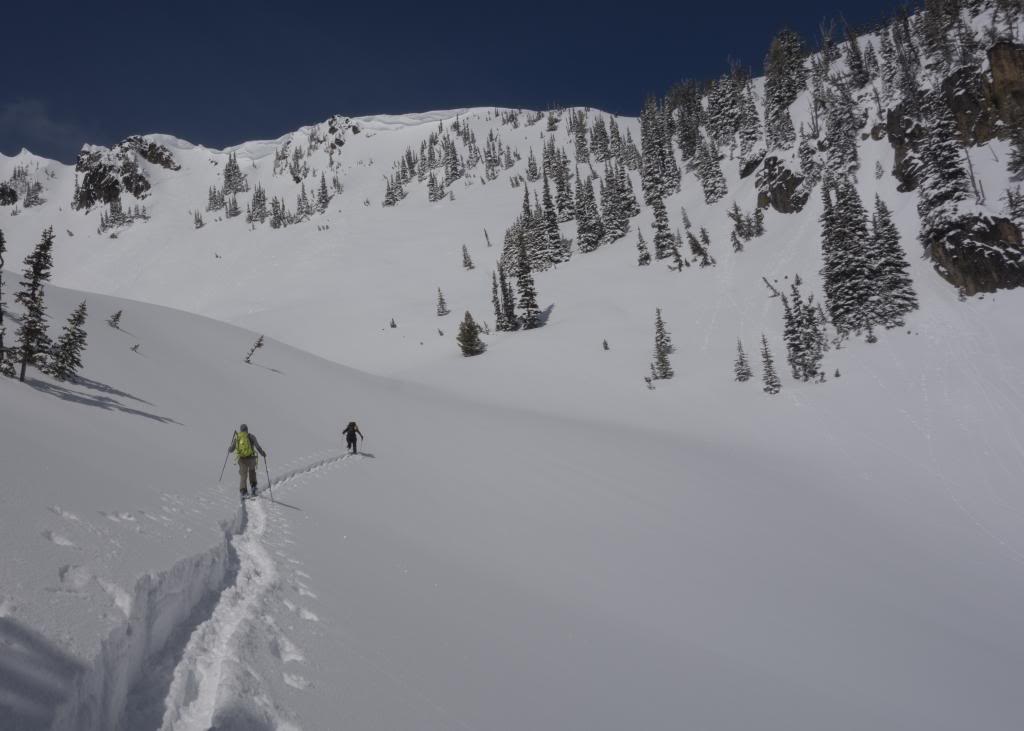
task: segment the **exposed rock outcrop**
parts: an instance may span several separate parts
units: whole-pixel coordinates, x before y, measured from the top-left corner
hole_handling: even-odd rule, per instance
[[[991,96],[1000,117],[1005,124],[1010,125],[1024,124],[1024,45],[1005,41],[994,44],[988,53],[991,71]]]
[[[147,177],[139,165],[139,159],[172,171],[180,170],[180,166],[166,147],[133,135],[110,149],[96,146],[86,146],[79,154],[75,171],[81,175],[79,191],[72,205],[76,208],[88,208],[98,203],[108,204],[120,198],[122,193],[128,193],[137,198],[145,198],[151,186]]]
[[[974,216],[960,219],[943,230],[933,232],[925,243],[926,251],[934,263],[936,271],[945,279],[969,296],[979,293],[1024,286],[1024,249],[1020,229],[1007,219]]]
[[[802,210],[808,199],[808,191],[800,185],[805,178],[790,170],[777,156],[768,156],[764,161],[755,181],[758,192],[757,205],[761,208],[771,207],[781,213],[794,213]]]

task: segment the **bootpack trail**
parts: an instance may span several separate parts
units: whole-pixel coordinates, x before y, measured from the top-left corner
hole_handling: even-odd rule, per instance
[[[246,660],[255,652],[255,625],[279,583],[278,565],[264,541],[273,520],[287,521],[281,514],[272,518],[267,509],[275,504],[266,500],[246,500],[244,528],[230,541],[238,564],[234,581],[222,591],[210,617],[195,628],[174,671],[164,702],[164,711],[160,729],[164,731],[204,731],[211,728],[236,727],[239,722],[257,727],[295,728],[281,718],[283,711],[268,694],[264,684]],[[299,477],[326,469],[359,456],[346,453],[322,458],[286,472],[270,480],[268,487],[260,491],[259,498],[270,488],[287,486]],[[247,706],[242,710],[235,708],[239,703]]]

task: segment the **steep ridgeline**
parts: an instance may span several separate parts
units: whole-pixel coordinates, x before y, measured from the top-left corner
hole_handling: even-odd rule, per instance
[[[436,318],[469,312],[482,341],[471,353],[495,352],[487,344],[518,342],[510,333],[556,323],[595,340],[629,345],[637,379],[650,372],[652,317],[659,306],[679,338],[703,337],[704,348],[725,371],[738,335],[752,347],[764,332],[783,339],[792,372],[807,381],[826,378],[822,356],[835,341],[903,326],[933,295],[921,296],[920,253],[961,298],[1024,285],[1024,200],[1017,181],[1024,170],[1024,57],[1019,9],[1000,0],[932,4],[858,37],[847,28],[824,27],[813,54],[798,35],[784,30],[771,42],[762,78],[736,66],[710,83],[684,82],[645,103],[638,118],[617,117],[581,107],[537,111],[478,108],[410,115],[331,119],[272,140],[212,151],[162,134],[130,138],[110,149],[86,146],[73,169],[23,153],[0,161],[0,226],[17,261],[49,224],[57,231],[55,283],[153,301],[251,326],[320,354],[381,372],[426,371],[458,354],[455,326]],[[709,320],[689,315],[725,293],[732,302]],[[614,291],[623,296],[611,313],[602,311]]]

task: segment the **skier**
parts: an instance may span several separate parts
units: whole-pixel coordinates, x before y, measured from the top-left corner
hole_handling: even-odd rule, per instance
[[[242,423],[239,430],[233,437],[228,453],[236,452],[240,479],[239,487],[240,493],[243,498],[247,495],[246,482],[247,477],[251,487],[249,494],[255,497],[257,482],[256,470],[258,463],[257,452],[265,458],[267,455],[254,434],[249,433],[247,425]]]
[[[363,436],[355,422],[354,421],[349,423],[347,427],[343,431],[343,433],[346,437],[347,446],[351,454],[357,454],[357,445],[356,436],[357,434],[361,440]]]

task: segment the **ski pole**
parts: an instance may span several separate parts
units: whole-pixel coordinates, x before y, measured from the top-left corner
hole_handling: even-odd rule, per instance
[[[266,474],[268,481],[268,489],[273,503],[274,501],[272,490],[272,484],[270,479],[268,462],[264,455],[264,462]]]
[[[221,483],[228,459],[230,455],[230,450],[225,456],[224,463],[218,480],[218,484]],[[237,436],[237,431],[233,433],[233,443]]]

